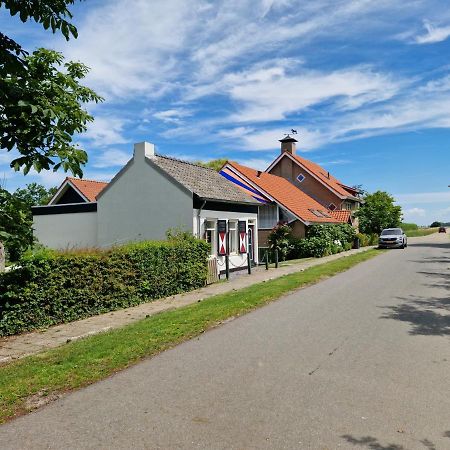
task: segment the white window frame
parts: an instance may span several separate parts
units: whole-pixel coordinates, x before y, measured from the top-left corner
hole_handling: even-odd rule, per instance
[[[234,255],[238,254],[239,248],[239,241],[238,224],[238,220],[232,219],[228,221],[228,238],[229,254],[233,254]]]
[[[206,218],[204,221],[203,225],[204,229],[204,237],[206,241],[211,244],[211,247],[210,256],[217,256],[217,219],[213,218]],[[211,233],[211,241],[209,242],[207,236],[208,231],[212,232]]]
[[[300,183],[302,183],[306,178],[306,177],[303,173],[299,173],[296,178],[296,180]],[[299,177],[303,177],[302,178],[300,181]]]

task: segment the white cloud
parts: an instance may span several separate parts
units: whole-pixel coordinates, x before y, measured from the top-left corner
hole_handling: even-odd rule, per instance
[[[187,2],[180,0],[149,1],[145,0],[136,0],[131,3],[126,0],[117,0],[91,9],[85,21],[78,27],[79,37],[76,41],[70,41],[70,45],[64,45],[63,50],[68,58],[82,61],[90,67],[91,71],[87,79],[88,83],[109,99],[118,97],[123,98],[142,93],[148,96],[160,95],[169,88],[178,71],[178,53],[185,49],[187,34],[192,26],[199,25],[196,21],[197,10],[204,2],[194,0]]]
[[[94,160],[90,166],[96,168],[105,168],[123,166],[130,160],[131,156],[130,154],[122,150],[116,149],[107,149],[99,155],[95,156]]]
[[[330,72],[313,71],[300,69],[294,74],[289,74],[284,67],[275,66],[257,71],[251,69],[243,73],[229,75],[224,79],[225,88],[232,99],[242,106],[237,113],[231,116],[230,120],[237,122],[251,122],[280,120],[285,118],[288,114],[301,111],[325,101],[337,100],[336,107],[340,109],[353,109],[358,108],[365,104],[385,100],[393,96],[400,89],[400,84],[391,79],[388,75],[375,73],[365,68],[352,68]]]
[[[418,44],[428,44],[440,42],[446,40],[450,35],[450,25],[441,27],[436,27],[431,23],[425,20],[424,25],[426,30],[425,34],[415,37],[415,42]]]
[[[441,204],[446,202],[450,203],[450,190],[443,192],[426,192],[418,193],[400,194],[394,195],[397,202],[404,205],[417,204],[424,204],[441,203]]]
[[[413,208],[405,209],[403,210],[404,218],[406,219],[410,217],[425,217],[426,213],[426,210],[422,208],[419,208],[415,207]]]
[[[182,108],[176,109],[171,109],[158,112],[152,115],[157,119],[162,121],[166,123],[175,124],[181,124],[186,117],[192,116],[192,112],[186,109]]]
[[[80,139],[87,140],[97,147],[103,147],[111,145],[126,143],[127,139],[122,134],[126,121],[124,119],[116,117],[100,116],[95,116],[94,122],[89,124],[87,132],[80,136]]]

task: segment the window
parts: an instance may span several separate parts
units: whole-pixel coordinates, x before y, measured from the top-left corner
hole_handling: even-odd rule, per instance
[[[334,203],[331,203],[328,207],[329,210],[332,211],[336,210],[337,207],[336,206]]]
[[[277,225],[278,219],[278,209],[277,205],[267,205],[259,207],[259,229],[271,229]]]
[[[301,173],[296,177],[298,182],[302,183],[305,179],[306,178],[305,175],[304,175]]]
[[[355,209],[355,203],[349,201],[345,201],[343,205],[343,209],[347,210],[351,210]]]
[[[216,250],[217,235],[216,234],[216,221],[214,220],[207,220],[204,222],[205,232],[205,239],[210,245],[210,255],[214,255],[217,253]]]
[[[332,216],[330,216],[323,211],[321,210],[313,209],[309,209],[309,211],[313,213],[316,217],[326,218],[330,218]]]
[[[229,249],[229,253],[238,253],[239,238],[238,233],[238,221],[236,220],[230,220],[228,223]]]

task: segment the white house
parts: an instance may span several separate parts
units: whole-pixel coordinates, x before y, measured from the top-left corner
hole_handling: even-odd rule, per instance
[[[48,205],[33,208],[33,222],[35,237],[45,246],[58,249],[94,247],[109,247],[127,242],[164,239],[167,231],[172,228],[187,230],[211,243],[211,255],[216,256],[220,270],[224,271],[224,255],[229,253],[230,269],[246,268],[247,251],[254,262],[258,262],[258,247],[257,224],[258,202],[231,183],[214,170],[176,159],[155,154],[153,143],[135,143],[133,157],[108,184],[89,180],[66,179]]]

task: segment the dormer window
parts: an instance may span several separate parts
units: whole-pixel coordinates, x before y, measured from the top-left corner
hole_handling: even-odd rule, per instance
[[[306,178],[305,175],[304,176],[301,172],[297,177],[298,178],[296,178],[299,183],[302,183],[305,179]]]
[[[329,210],[332,211],[336,210],[337,207],[336,206],[334,203],[331,203],[328,207]]]

